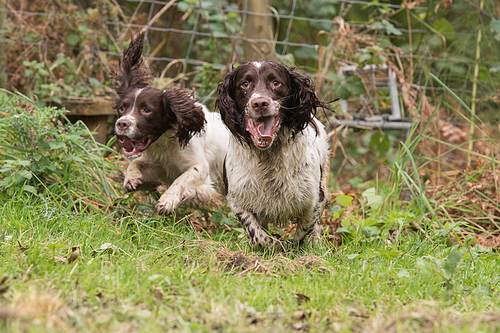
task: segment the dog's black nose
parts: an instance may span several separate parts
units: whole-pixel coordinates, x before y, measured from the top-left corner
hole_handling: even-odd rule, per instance
[[[267,110],[267,109],[269,105],[269,101],[267,98],[263,97],[257,97],[259,98],[255,98],[252,102],[252,108],[257,112],[262,113]]]
[[[116,122],[116,127],[117,125],[118,130],[123,131],[124,131],[131,126],[131,124],[130,120],[125,119],[121,119]]]

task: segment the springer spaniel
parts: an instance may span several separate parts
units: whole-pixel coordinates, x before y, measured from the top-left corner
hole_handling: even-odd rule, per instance
[[[115,89],[118,96],[114,104],[120,116],[115,125],[115,131],[120,145],[124,150],[124,155],[134,159],[127,169],[123,185],[125,192],[140,190],[151,190],[162,184],[170,185],[160,198],[156,205],[157,214],[169,214],[185,201],[190,201],[196,204],[207,204],[220,197],[223,187],[222,177],[223,163],[229,138],[229,133],[221,121],[219,113],[209,112],[205,106],[196,102],[186,91],[171,87],[160,90],[150,86],[150,75],[141,58],[143,47],[143,33],[133,40],[121,59],[119,72],[111,75],[117,82]]]
[[[245,63],[228,73],[218,87],[218,96],[216,106],[220,111],[224,123],[232,133],[225,161],[224,170],[228,203],[240,221],[252,247],[274,246],[279,249],[282,245],[266,231],[268,224],[285,223],[290,220],[295,220],[297,224],[293,242],[296,247],[304,239],[315,242],[319,239],[321,231],[319,223],[325,203],[326,183],[326,175],[329,169],[329,148],[324,127],[314,116],[316,107],[332,110],[327,104],[318,99],[314,91],[314,87],[310,79],[285,66],[270,61]]]

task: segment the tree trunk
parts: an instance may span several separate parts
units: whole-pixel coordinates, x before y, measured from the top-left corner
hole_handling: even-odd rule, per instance
[[[243,45],[244,55],[243,59],[246,61],[273,60],[274,58],[273,27],[272,16],[262,16],[251,14],[247,14],[245,24],[243,28]],[[269,13],[269,0],[248,0],[248,11],[258,13]],[[248,40],[248,38],[253,39],[263,39],[270,40],[263,42],[259,41],[257,42]]]

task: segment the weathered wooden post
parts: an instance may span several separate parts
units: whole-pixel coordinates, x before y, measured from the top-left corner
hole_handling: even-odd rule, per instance
[[[249,13],[246,17],[245,25],[243,27],[243,45],[244,55],[243,59],[246,61],[273,60],[275,52],[273,38],[273,24],[271,16],[251,14],[254,13],[259,13],[266,14],[270,13],[269,6],[269,0],[247,0],[247,9]],[[264,39],[268,41],[251,41],[247,39]]]

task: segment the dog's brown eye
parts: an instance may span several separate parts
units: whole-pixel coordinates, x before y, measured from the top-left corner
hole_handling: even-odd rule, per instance
[[[119,108],[119,112],[124,112],[125,110],[125,106],[124,108],[123,106]]]
[[[248,88],[249,86],[249,82],[248,81],[244,81],[241,85],[242,88]]]
[[[150,109],[146,108],[144,108],[143,111],[145,113],[149,113],[152,111]]]
[[[272,82],[272,86],[274,87],[278,87],[282,85],[281,84],[279,81],[275,80]]]

